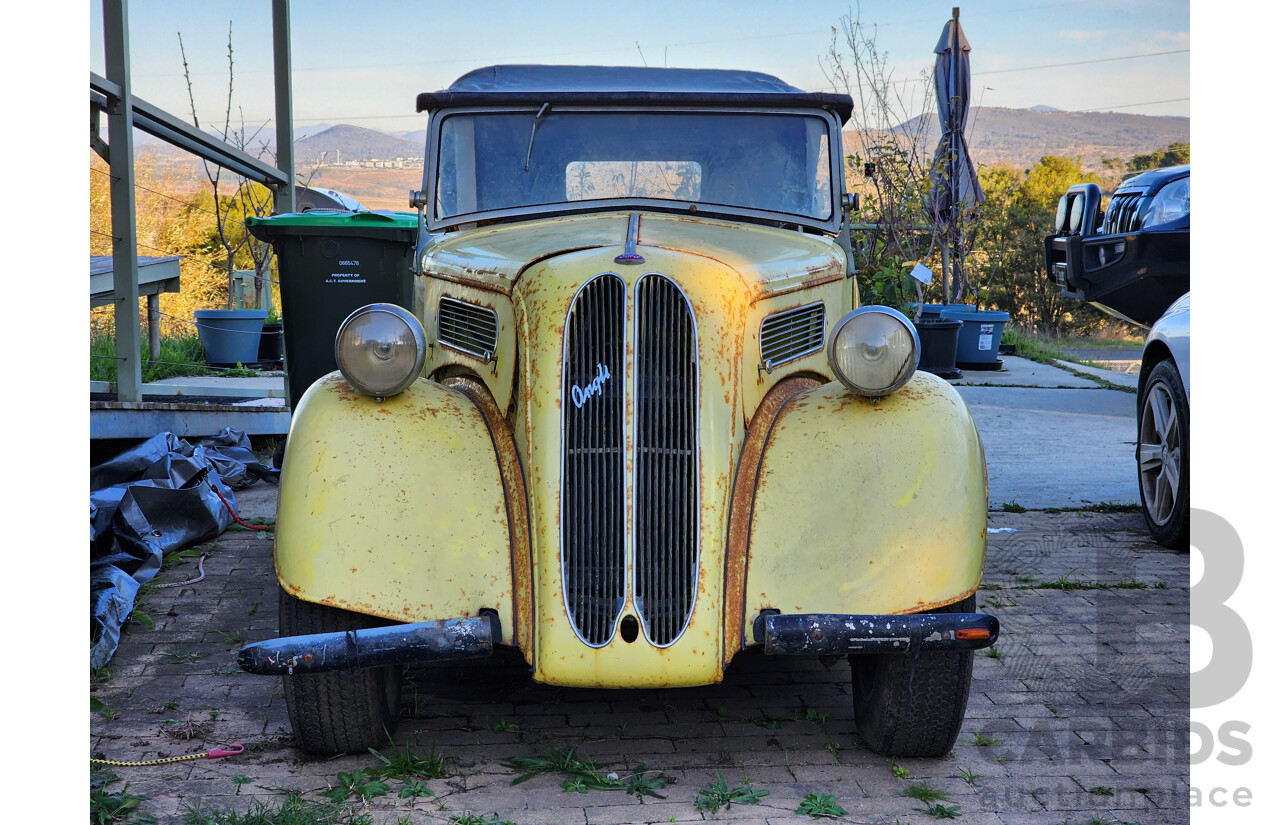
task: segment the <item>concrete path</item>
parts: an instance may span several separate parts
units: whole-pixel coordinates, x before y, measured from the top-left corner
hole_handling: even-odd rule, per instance
[[[1136,394],[1105,387],[1089,375],[1115,385],[1136,387],[1136,377],[1072,364],[1067,368],[1040,364],[1024,359],[1004,355],[1005,369],[998,372],[967,371],[963,379],[954,383],[975,417],[987,453],[990,508],[999,510],[1005,503],[1032,509],[1075,507],[1106,503],[1135,504],[1139,499],[1134,452],[1136,433]]]

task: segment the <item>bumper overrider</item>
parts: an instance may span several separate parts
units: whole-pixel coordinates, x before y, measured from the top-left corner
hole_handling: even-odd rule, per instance
[[[248,645],[239,651],[236,661],[244,672],[261,675],[300,674],[378,666],[435,663],[487,657],[492,654],[494,633],[490,614],[475,618],[460,618],[349,631],[287,637]],[[966,651],[989,647],[999,639],[999,620],[994,616],[978,613],[909,614],[904,615],[782,614],[759,614],[754,624],[755,641],[764,645],[765,655],[832,655],[930,651]]]

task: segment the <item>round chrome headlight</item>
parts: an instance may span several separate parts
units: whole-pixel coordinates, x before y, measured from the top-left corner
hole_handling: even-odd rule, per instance
[[[357,309],[340,326],[335,339],[335,358],[344,377],[359,392],[381,398],[399,393],[411,384],[421,373],[426,355],[425,333],[419,321],[402,307],[387,303],[376,303]]]
[[[868,306],[850,311],[834,327],[828,347],[829,364],[839,380],[856,393],[870,397],[885,396],[900,388],[911,378],[919,363],[920,343],[915,327],[898,311],[883,306]]]

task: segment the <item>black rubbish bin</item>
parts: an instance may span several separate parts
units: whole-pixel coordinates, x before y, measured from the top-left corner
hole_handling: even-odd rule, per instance
[[[262,218],[248,218],[246,224],[255,237],[273,244],[278,258],[285,365],[290,406],[295,406],[307,388],[321,377],[337,369],[333,342],[339,326],[353,310],[375,302],[393,303],[412,311],[413,292],[412,261],[417,244],[419,227],[417,213],[381,211],[346,212],[318,211],[291,213]]]

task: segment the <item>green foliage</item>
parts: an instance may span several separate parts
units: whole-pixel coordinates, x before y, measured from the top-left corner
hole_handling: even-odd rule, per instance
[[[643,763],[637,764],[636,769],[623,781],[616,773],[602,774],[590,759],[579,756],[576,748],[570,747],[566,752],[554,747],[548,747],[542,756],[519,756],[501,763],[520,774],[510,784],[517,785],[541,775],[559,773],[568,776],[561,783],[562,791],[586,793],[589,789],[609,791],[623,790],[630,795],[666,798],[656,792],[667,784],[667,777],[660,771],[653,777],[648,776]]]
[[[356,814],[342,807],[305,801],[299,792],[291,791],[285,798],[269,804],[255,798],[250,804],[249,810],[243,814],[232,810],[205,809],[199,801],[193,806],[187,806],[183,812],[183,825],[373,825],[373,819],[367,814]]]
[[[1130,159],[1126,167],[1128,172],[1138,172],[1190,163],[1190,147],[1188,142],[1174,142],[1164,149],[1147,154],[1137,155]]]
[[[1090,793],[1097,796],[1114,796],[1114,788],[1107,786],[1094,786],[1089,789]]]
[[[951,797],[948,793],[935,789],[924,783],[918,783],[908,786],[900,795],[927,803],[939,801],[951,801]]]
[[[1059,288],[1048,279],[1044,271],[1043,239],[1052,233],[1058,201],[1074,183],[1099,182],[1097,175],[1083,171],[1077,159],[1046,155],[1031,169],[1019,171],[1007,165],[979,167],[979,179],[986,198],[977,211],[978,230],[975,236],[970,265],[975,296],[982,307],[1008,311],[1011,323],[1040,330],[1086,332],[1103,326],[1107,317],[1080,301],[1062,296]]]
[[[371,777],[382,779],[391,778],[405,780],[412,778],[445,778],[453,775],[446,764],[451,758],[436,754],[434,743],[428,755],[424,757],[414,752],[407,747],[401,748],[389,739],[390,749],[389,756],[371,748],[368,751],[379,760],[382,764],[368,772]]]
[[[321,795],[335,802],[343,802],[352,797],[362,801],[367,801],[375,797],[384,795],[389,792],[390,787],[387,783],[366,774],[364,770],[358,769],[351,772],[340,772],[337,777],[337,786],[321,793]]]
[[[721,773],[717,771],[717,781],[709,784],[701,790],[695,800],[695,808],[706,813],[714,814],[723,806],[727,811],[733,803],[744,804],[755,804],[768,795],[768,791],[755,791],[748,782],[734,788],[729,788]]]
[[[423,781],[416,779],[407,779],[397,796],[402,799],[434,796],[434,792]]]
[[[922,809],[918,809],[930,816],[941,819],[954,819],[958,817],[959,813],[959,805],[945,806],[938,803],[936,804],[928,804]]]
[[[971,739],[967,740],[970,744],[981,747],[997,746],[1003,743],[999,739],[988,737],[979,733],[974,733]]]
[[[156,819],[151,815],[137,810],[140,803],[148,799],[146,795],[130,794],[128,782],[119,792],[108,792],[105,786],[121,780],[119,776],[109,771],[90,775],[90,825],[113,825],[117,823],[136,825],[154,825]]]
[[[902,779],[904,780],[910,777],[910,770],[895,764],[892,767],[892,773],[895,779]]]
[[[175,377],[216,374],[205,365],[203,348],[196,333],[179,337],[161,337],[159,354],[153,360],[146,334],[141,332],[142,364],[142,381],[149,382]],[[114,333],[101,327],[92,327],[90,334],[90,380],[113,382],[117,380],[117,366]]]
[[[835,818],[845,816],[848,812],[840,806],[832,795],[809,793],[794,813],[810,816],[814,818]]]
[[[978,779],[983,778],[983,776],[967,769],[959,769],[957,776],[962,779],[971,786],[976,786]]]
[[[1004,502],[1001,506],[1002,512],[1021,513],[1026,512],[1026,508],[1015,501],[1010,501],[1008,502]]]
[[[449,820],[450,825],[516,825],[508,820],[500,819],[496,813],[487,818],[482,817],[478,814],[468,812],[464,812],[463,814],[451,816]]]

